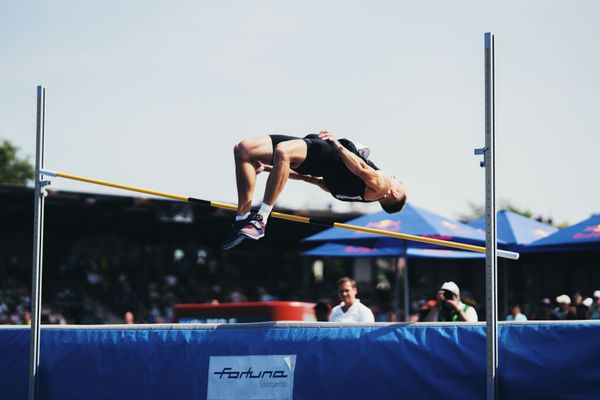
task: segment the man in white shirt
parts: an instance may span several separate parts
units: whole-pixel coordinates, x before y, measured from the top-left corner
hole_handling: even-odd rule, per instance
[[[342,277],[338,282],[338,295],[341,301],[340,304],[333,308],[329,318],[329,322],[374,322],[374,316],[371,310],[360,302],[360,300],[356,298],[358,292],[356,282],[352,279],[348,277]]]
[[[432,308],[426,318],[426,322],[477,322],[478,318],[476,310],[471,306],[464,304],[460,298],[460,290],[456,283],[451,281],[443,283],[437,294],[437,307]]]
[[[520,322],[527,321],[527,317],[522,313],[521,312],[520,305],[516,304],[514,304],[511,309],[511,314],[509,314],[506,318],[507,321],[513,321]]]

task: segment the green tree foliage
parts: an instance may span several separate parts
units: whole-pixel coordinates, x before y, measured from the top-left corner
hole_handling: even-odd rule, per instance
[[[458,217],[461,222],[467,222],[475,220],[480,218],[485,215],[485,206],[470,202],[469,201],[469,205],[470,211]],[[533,212],[518,207],[505,200],[502,200],[496,203],[497,211],[506,210],[514,212],[530,218],[534,216]]]
[[[502,201],[500,205],[500,209],[514,212],[521,215],[529,218],[533,218],[534,217],[534,213],[527,209],[523,209],[507,201]]]
[[[0,184],[21,185],[25,185],[34,178],[34,168],[28,159],[19,158],[18,153],[19,149],[8,140],[4,140],[0,146]]]
[[[462,214],[458,216],[458,220],[463,223],[467,223],[474,220],[481,218],[485,215],[485,206],[474,203],[469,200],[468,205],[470,210],[466,213]]]
[[[553,225],[559,228],[563,228],[570,225],[570,223],[566,221],[559,224],[553,222],[552,218],[547,218],[539,214],[535,214],[530,210],[521,208],[513,204],[506,200],[497,201],[497,211],[504,210],[511,211],[529,218],[534,218],[541,222]],[[465,223],[481,218],[485,215],[485,206],[470,202],[468,203],[470,210],[466,213],[459,216],[459,221]]]

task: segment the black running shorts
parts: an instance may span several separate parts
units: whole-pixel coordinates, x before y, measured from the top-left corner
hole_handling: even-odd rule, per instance
[[[362,179],[351,172],[345,165],[340,154],[329,142],[322,139],[316,134],[311,134],[302,138],[283,135],[270,135],[274,151],[279,143],[291,140],[304,140],[307,145],[307,155],[305,161],[292,170],[304,175],[310,175],[323,178],[325,184],[333,196],[344,201],[364,201],[363,198],[366,186]],[[353,153],[362,159],[370,166],[376,170],[379,169],[373,163],[361,156],[358,152],[354,143],[347,139],[339,139],[340,144]]]
[[[277,145],[282,142],[292,140],[304,140],[307,145],[307,156],[303,163],[297,167],[292,169],[301,174],[322,177],[328,173],[343,167],[340,156],[330,143],[320,138],[318,134],[310,134],[302,138],[284,135],[270,135],[274,151]]]

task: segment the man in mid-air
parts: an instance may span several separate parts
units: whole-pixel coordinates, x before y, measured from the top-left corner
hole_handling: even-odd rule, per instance
[[[347,139],[337,139],[327,131],[322,131],[318,134],[310,134],[303,138],[281,135],[273,135],[243,140],[234,147],[238,201],[236,220],[227,238],[222,245],[223,249],[230,249],[246,238],[257,240],[264,236],[266,224],[271,211],[289,178],[315,184],[341,201],[370,202],[378,201],[386,212],[393,213],[400,211],[406,202],[406,193],[404,185],[392,176],[382,171],[367,159],[369,153],[357,148],[355,144]],[[263,171],[270,172],[266,185],[263,201],[257,213],[251,213],[251,207],[257,174]]]

